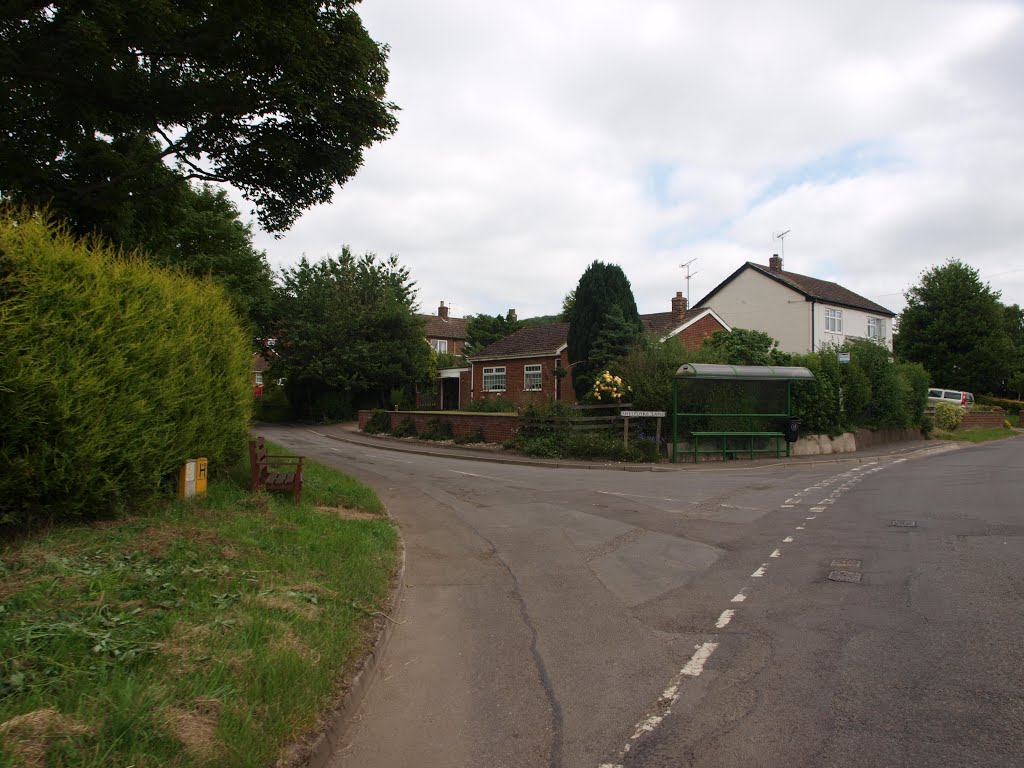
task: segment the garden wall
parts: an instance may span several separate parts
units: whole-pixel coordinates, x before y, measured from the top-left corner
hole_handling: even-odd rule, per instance
[[[957,429],[960,430],[987,427],[1002,427],[1006,416],[1005,412],[1000,409],[990,411],[975,411],[967,412]]]
[[[481,413],[426,411],[389,411],[391,429],[407,418],[411,418],[419,433],[425,430],[429,421],[436,418],[451,424],[453,435],[457,437],[470,435],[482,430],[486,442],[499,444],[511,439],[519,431],[520,421],[518,415],[513,413]],[[359,427],[362,431],[375,411],[362,409],[359,413]]]

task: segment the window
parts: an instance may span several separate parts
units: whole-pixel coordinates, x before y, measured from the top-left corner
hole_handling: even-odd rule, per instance
[[[448,349],[448,341],[445,339],[430,339],[429,341],[430,345],[436,353],[447,353]]]
[[[264,382],[263,381],[263,372],[255,372],[254,382],[256,386],[262,386]]]
[[[885,339],[883,320],[881,318],[873,317],[868,317],[867,322],[867,338],[872,339]]]
[[[825,328],[826,332],[835,333],[843,333],[842,310],[834,309],[825,309]]]
[[[535,365],[526,365],[524,368],[524,391],[538,391],[542,389],[542,374],[541,376],[542,367],[539,363]]]
[[[506,387],[506,368],[503,366],[497,367],[483,368],[483,391],[505,391]]]

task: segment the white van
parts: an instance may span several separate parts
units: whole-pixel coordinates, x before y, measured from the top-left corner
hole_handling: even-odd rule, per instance
[[[974,397],[972,393],[964,391],[935,388],[929,388],[928,393],[927,404],[929,408],[933,408],[940,402],[944,402],[961,407],[965,409],[970,409],[974,404]]]

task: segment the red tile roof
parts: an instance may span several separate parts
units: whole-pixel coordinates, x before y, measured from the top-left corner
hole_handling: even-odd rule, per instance
[[[425,338],[450,339],[466,340],[468,320],[464,318],[443,318],[436,315],[419,315],[425,322]]]
[[[695,308],[687,311],[681,323],[674,319],[672,311],[640,315],[644,332],[662,335],[670,331],[695,319],[708,310],[705,308]]]

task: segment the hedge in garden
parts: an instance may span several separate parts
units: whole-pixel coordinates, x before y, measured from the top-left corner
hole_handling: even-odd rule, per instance
[[[250,343],[223,290],[212,283],[169,272],[113,250],[98,241],[79,241],[45,215],[8,210],[0,214],[0,525],[95,516],[158,491],[187,457],[205,456],[215,465],[234,460],[243,448],[251,409]]]

